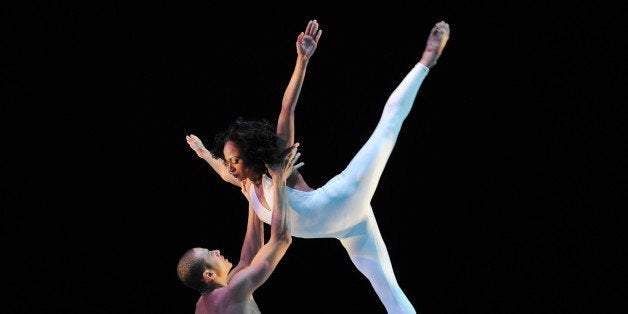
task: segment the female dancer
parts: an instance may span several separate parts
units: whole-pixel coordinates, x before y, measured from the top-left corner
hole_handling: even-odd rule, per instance
[[[310,187],[299,172],[295,171],[287,180],[287,194],[291,211],[292,236],[304,238],[336,238],[341,242],[353,263],[368,279],[388,313],[417,313],[397,282],[386,247],[379,230],[370,202],[405,119],[411,110],[420,86],[432,67],[436,64],[449,38],[450,30],[447,22],[441,21],[434,25],[429,34],[425,48],[419,60],[388,98],[379,121],[373,133],[343,171],[316,189]],[[274,163],[281,152],[294,144],[294,111],[309,61],[315,50],[322,33],[316,20],[310,20],[305,31],[299,34],[296,41],[297,59],[293,74],[284,94],[276,128],[266,121],[247,121],[239,118],[226,130],[216,136],[214,147],[210,152],[198,137],[192,134],[186,136],[187,142],[200,158],[204,159],[222,179],[240,187],[262,221],[270,224],[273,210],[272,179],[265,175],[265,164]]]

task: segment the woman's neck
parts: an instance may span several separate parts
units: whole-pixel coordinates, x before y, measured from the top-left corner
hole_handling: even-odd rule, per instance
[[[260,175],[254,178],[249,178],[249,179],[253,184],[256,187],[260,187],[262,183],[263,175]]]

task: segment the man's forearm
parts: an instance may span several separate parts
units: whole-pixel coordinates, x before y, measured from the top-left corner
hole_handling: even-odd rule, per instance
[[[249,205],[249,210],[247,223],[247,227],[241,251],[240,263],[249,263],[257,253],[262,246],[264,242],[264,235],[263,222],[258,218],[251,205]]]
[[[271,224],[271,237],[274,237],[278,239],[282,238],[286,238],[291,236],[289,225],[289,216],[288,201],[286,195],[286,185],[285,180],[277,179],[273,179],[274,189],[274,205]]]

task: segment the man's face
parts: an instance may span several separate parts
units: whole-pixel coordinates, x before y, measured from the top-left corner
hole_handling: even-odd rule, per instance
[[[198,257],[203,259],[207,264],[211,266],[212,270],[220,276],[224,276],[224,275],[228,274],[232,267],[232,263],[227,259],[222,256],[219,250],[209,250],[205,248],[197,248],[195,250]]]

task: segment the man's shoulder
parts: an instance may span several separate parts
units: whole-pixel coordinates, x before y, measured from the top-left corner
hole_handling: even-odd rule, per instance
[[[198,299],[196,303],[195,312],[195,314],[207,313],[211,313],[209,311],[210,306],[209,305],[211,298],[208,297],[208,294],[204,294],[206,295],[201,295]]]
[[[203,294],[197,299],[196,305],[196,309],[195,314],[207,314],[212,313],[211,308],[219,308],[220,300],[222,295],[223,294],[215,290],[209,293]]]
[[[228,312],[229,313],[259,313],[259,308],[253,299],[248,299],[243,302],[234,300],[229,294],[229,289],[222,287],[211,292],[200,296],[196,304],[195,314],[211,314]]]

